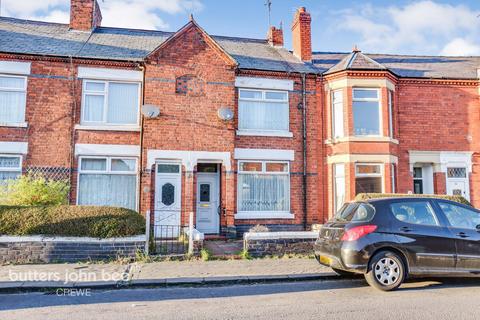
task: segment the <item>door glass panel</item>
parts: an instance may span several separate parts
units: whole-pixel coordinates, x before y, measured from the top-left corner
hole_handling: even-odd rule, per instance
[[[180,171],[180,166],[176,164],[158,164],[157,167],[157,172],[160,173],[179,173]]]
[[[161,196],[162,200],[161,200],[164,205],[169,206],[173,204],[174,203],[175,193],[175,186],[170,183],[167,183],[162,186],[162,191]]]
[[[413,224],[424,225],[439,226],[438,222],[431,206],[428,201],[415,201],[413,202],[402,202],[394,203],[390,205],[392,212],[396,218],[400,221]]]
[[[465,178],[466,176],[466,168],[448,168],[447,170],[447,174],[448,178]]]
[[[216,173],[218,170],[218,165],[214,163],[213,164],[199,163],[197,166],[197,172],[206,173]]]
[[[452,204],[443,202],[439,202],[439,205],[447,218],[450,224],[454,227],[459,228],[472,229],[476,229],[477,225],[480,225],[480,214],[476,211]]]
[[[200,184],[200,201],[203,202],[210,202],[210,194],[211,188],[210,184]]]

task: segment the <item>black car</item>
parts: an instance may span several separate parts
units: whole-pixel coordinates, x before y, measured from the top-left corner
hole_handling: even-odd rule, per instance
[[[370,285],[378,289],[386,291],[398,288],[407,276],[431,276],[472,275],[480,274],[480,211],[466,205],[442,199],[411,197],[404,198],[392,198],[374,199],[363,202],[346,203],[331,220],[323,226],[314,247],[317,260],[323,265],[328,266],[341,275],[356,273],[363,274]]]

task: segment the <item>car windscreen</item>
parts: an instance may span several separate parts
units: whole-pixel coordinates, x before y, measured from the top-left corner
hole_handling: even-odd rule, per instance
[[[372,220],[375,214],[375,210],[373,206],[367,203],[359,202],[353,202],[351,203],[345,203],[342,207],[333,218],[334,221],[343,222],[366,222]]]

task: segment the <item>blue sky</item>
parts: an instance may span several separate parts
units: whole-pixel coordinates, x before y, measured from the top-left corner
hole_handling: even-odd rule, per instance
[[[290,26],[295,8],[305,6],[312,16],[312,33],[313,49],[317,51],[350,51],[355,43],[362,51],[367,52],[437,55],[480,55],[480,0],[461,1],[443,0],[391,1],[369,0],[364,1],[326,0],[297,1],[291,0],[272,0],[272,24],[277,25],[283,22],[286,47],[291,48],[291,37]],[[264,0],[103,0],[99,0],[104,16],[103,26],[128,27],[174,31],[178,29],[188,21],[189,14],[193,13],[195,18],[204,29],[211,34],[259,38],[264,38],[268,27],[267,12]],[[69,0],[2,0],[2,15],[21,18],[38,19],[60,22],[68,22]]]

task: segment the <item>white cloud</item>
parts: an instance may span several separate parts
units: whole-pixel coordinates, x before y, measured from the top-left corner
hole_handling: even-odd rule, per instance
[[[105,1],[99,1],[102,10],[103,20],[102,25],[117,27],[125,27],[151,29],[164,29],[168,28],[168,24],[161,19],[160,14],[164,13],[172,15],[182,13],[197,11],[203,8],[202,4],[200,0],[109,0]],[[4,15],[22,18],[55,22],[68,23],[69,19],[69,0],[2,0],[2,11]]]
[[[445,45],[441,52],[442,55],[453,56],[463,56],[480,55],[480,45],[473,43],[468,40],[460,38],[456,38],[451,41]]]
[[[350,9],[337,12],[338,23],[336,29],[340,31],[348,31],[360,35],[360,49],[371,52],[401,53],[449,54],[461,52],[468,55],[478,49],[480,34],[480,19],[477,17],[479,13],[464,5],[455,5],[440,3],[428,0],[411,3],[402,7],[396,6],[381,7],[362,4],[360,9]],[[464,50],[454,51],[450,48],[456,44],[461,45]]]

